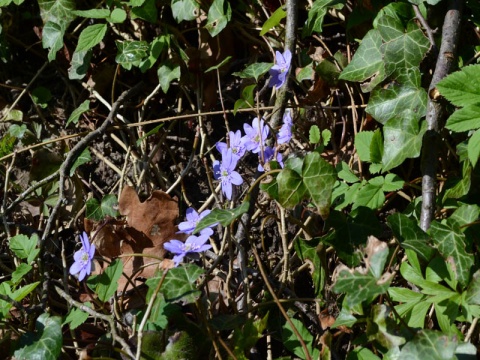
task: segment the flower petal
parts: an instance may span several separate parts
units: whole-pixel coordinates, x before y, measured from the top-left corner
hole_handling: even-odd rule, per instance
[[[74,262],[71,267],[70,266],[69,272],[71,275],[75,275],[75,274],[79,273],[84,266],[83,263],[79,262]]]
[[[231,183],[233,183],[235,185],[241,185],[243,183],[243,179],[239,173],[235,171],[233,171],[230,175]]]
[[[227,181],[229,182],[222,182],[222,190],[229,201],[230,199],[231,201],[232,193],[232,186],[231,182]]]

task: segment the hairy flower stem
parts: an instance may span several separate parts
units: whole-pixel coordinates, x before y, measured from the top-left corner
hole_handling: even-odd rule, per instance
[[[443,106],[434,95],[436,86],[438,82],[451,72],[452,68],[455,63],[463,5],[463,0],[452,0],[448,11],[445,16],[442,32],[442,41],[435,69],[431,83],[429,87],[429,95],[426,118],[427,122],[427,131],[424,136],[423,140],[422,159],[422,205],[420,221],[420,226],[424,231],[428,230],[433,219],[435,210],[436,180],[436,176],[438,161],[438,145],[440,137],[440,132],[443,126],[443,119],[445,111]]]

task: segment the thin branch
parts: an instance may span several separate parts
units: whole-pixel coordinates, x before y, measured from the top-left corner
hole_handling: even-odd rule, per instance
[[[433,50],[435,54],[438,54],[438,49],[435,42],[434,37],[434,32],[431,28],[426,20],[423,16],[418,6],[419,5],[412,5],[416,16],[419,21],[426,32],[431,45]]]
[[[285,50],[289,50],[292,54],[292,59],[293,59],[295,52],[298,6],[298,0],[286,0],[286,22],[285,45]],[[285,84],[277,92],[277,96],[270,123],[271,128],[276,128],[280,123],[283,118],[287,100],[287,95],[290,90],[289,79],[292,67],[291,65],[287,73]]]
[[[443,126],[444,108],[442,104],[433,96],[437,83],[451,72],[452,68],[455,63],[463,5],[463,0],[452,0],[445,17],[442,32],[442,41],[434,74],[429,89],[429,97],[427,107],[427,131],[424,136],[423,140],[422,159],[422,205],[420,221],[420,227],[425,231],[429,228],[434,216],[436,197],[436,178],[438,159],[438,144],[440,137],[440,131]]]

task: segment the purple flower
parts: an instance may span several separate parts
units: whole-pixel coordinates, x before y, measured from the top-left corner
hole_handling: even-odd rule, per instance
[[[228,147],[232,149],[232,151],[233,155],[238,156],[236,157],[241,158],[244,154],[246,150],[243,138],[242,138],[240,129],[235,132],[231,131],[229,133],[229,140],[230,146]],[[227,144],[224,142],[218,142],[216,145],[217,150],[221,153],[228,148]]]
[[[217,160],[213,162],[214,177],[221,180],[222,190],[226,196],[228,200],[231,200],[232,192],[232,184],[237,185],[241,185],[243,182],[243,180],[239,173],[234,170],[237,164],[238,158],[234,156],[230,148],[222,152],[222,161],[221,163]]]
[[[266,140],[269,134],[269,130],[268,126],[264,125],[264,120],[262,119],[259,121],[257,117],[253,119],[251,127],[249,124],[244,124],[244,130],[246,135],[242,138],[245,144],[246,149],[255,153],[260,152],[263,147]]]
[[[192,208],[188,208],[186,212],[186,217],[187,221],[179,223],[178,227],[180,231],[176,232],[179,233],[192,234],[199,221],[206,216],[212,211],[208,210],[205,210],[199,214],[196,210]],[[200,234],[203,235],[210,236],[213,234],[213,230],[210,228],[216,224],[213,224],[209,227],[201,230]]]
[[[264,150],[264,164],[265,164],[273,160],[274,158],[275,153],[275,149],[272,148],[267,146]],[[277,152],[276,159],[276,160],[282,168],[284,167],[282,154],[278,153]],[[259,172],[263,172],[265,170],[260,162],[257,168]]]
[[[284,50],[286,51],[282,54],[278,51],[276,51],[276,63],[269,71],[271,77],[269,83],[269,88],[274,86],[278,89],[283,86],[286,81],[286,77],[291,64],[292,56],[291,52],[288,50]]]
[[[292,129],[293,123],[289,108],[287,109],[284,114],[283,119],[283,124],[278,133],[277,138],[277,143],[280,144],[287,143],[291,140],[292,136]]]
[[[187,254],[196,253],[202,252],[211,248],[212,246],[208,244],[204,244],[210,239],[207,235],[199,235],[201,236],[190,235],[184,243],[178,240],[173,239],[168,242],[164,243],[164,248],[175,255],[173,258],[175,268],[180,263]]]
[[[78,280],[81,281],[85,278],[86,275],[90,275],[91,271],[93,267],[92,261],[95,253],[95,245],[90,243],[86,232],[83,232],[80,237],[82,245],[82,248],[75,252],[74,257],[75,262],[71,266],[69,271],[72,276],[78,274]]]

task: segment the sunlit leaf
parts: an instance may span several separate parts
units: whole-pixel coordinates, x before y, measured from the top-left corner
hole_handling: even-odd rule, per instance
[[[104,302],[108,301],[114,295],[117,290],[118,285],[118,281],[122,275],[123,268],[123,264],[121,260],[115,259],[100,275],[96,275],[90,276],[87,280],[87,284],[89,288],[93,290],[97,294],[100,301]]]
[[[382,159],[383,171],[387,171],[400,165],[408,158],[415,158],[419,156],[421,151],[423,136],[426,130],[426,122],[420,122],[417,114],[409,110],[406,110],[387,121],[383,129],[384,137],[384,149]]]
[[[61,352],[63,336],[62,337],[61,318],[58,316],[50,316],[47,312],[38,317],[35,324],[36,330],[35,334],[25,334],[20,340],[19,348],[15,351],[14,355],[16,359],[34,359],[55,360],[59,358]]]
[[[362,82],[361,86],[362,92],[369,92],[385,78],[385,66],[381,49],[382,43],[382,39],[378,30],[373,29],[369,31],[362,40],[362,41],[352,60],[340,75],[340,79],[352,81]]]
[[[172,81],[180,78],[181,71],[179,65],[175,65],[167,61],[159,67],[157,73],[160,84],[162,89],[164,93],[167,93],[169,88]]]
[[[76,108],[71,114],[67,121],[66,125],[67,127],[69,123],[72,122],[75,124],[77,124],[80,116],[84,113],[88,111],[89,109],[90,104],[90,100],[86,100]]]
[[[307,189],[302,179],[301,175],[291,169],[285,168],[278,174],[277,179],[279,200],[281,205],[287,208],[293,208],[302,201],[307,191]]]
[[[171,8],[173,16],[178,23],[185,20],[187,21],[192,20],[199,16],[200,3],[195,0],[171,0]]]
[[[238,72],[234,72],[233,75],[238,76],[242,78],[254,78],[257,82],[259,77],[268,72],[273,65],[273,63],[254,63],[245,68],[243,71]]]
[[[463,67],[460,71],[457,71],[449,75],[443,79],[437,84],[437,88],[444,97],[456,106],[461,107],[480,104],[480,65],[477,64]]]
[[[116,41],[117,49],[117,55],[115,59],[116,62],[126,69],[129,70],[134,66],[138,67],[141,63],[147,56],[147,52],[149,48],[149,44],[145,41]]]
[[[64,30],[59,24],[49,21],[44,25],[42,33],[42,44],[43,48],[49,48],[48,59],[49,61],[53,61],[55,59],[57,51],[63,47],[63,42]]]
[[[230,225],[234,221],[243,214],[248,211],[249,207],[249,203],[248,199],[246,199],[241,205],[234,209],[219,209],[217,208],[211,211],[212,212],[200,220],[195,229],[194,234],[214,224],[220,223],[221,225],[226,226]]]
[[[279,25],[281,20],[286,17],[286,14],[285,9],[284,11],[282,7],[279,7],[264,23],[260,32],[260,36],[262,36],[266,34],[269,30]]]
[[[463,285],[467,284],[469,280],[471,267],[474,265],[474,256],[466,251],[465,235],[452,227],[440,223],[436,221],[432,221],[429,232],[433,241],[444,258],[445,260],[449,261],[459,282]]]
[[[95,24],[87,27],[83,29],[79,36],[78,43],[75,51],[77,52],[86,51],[92,48],[98,44],[102,41],[106,33],[107,29],[107,24]]]
[[[183,264],[183,265],[169,270],[164,280],[160,290],[164,295],[166,300],[175,302],[180,301],[184,303],[190,303],[195,301],[200,295],[200,291],[197,290],[196,283],[197,279],[204,273],[203,269],[193,264]],[[147,280],[147,285],[151,288],[156,287],[162,276],[162,272],[157,272],[155,276]]]
[[[209,9],[207,19],[207,23],[205,27],[208,31],[212,37],[218,35],[227,25],[231,18],[232,12],[230,4],[228,0],[214,0]]]
[[[89,147],[85,148],[81,154],[77,157],[70,170],[69,176],[73,176],[73,173],[74,175],[76,169],[80,166],[91,161],[91,155],[89,149],[87,148]]]

